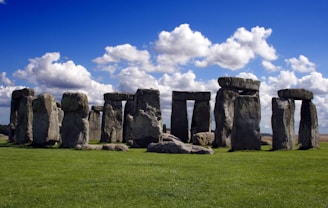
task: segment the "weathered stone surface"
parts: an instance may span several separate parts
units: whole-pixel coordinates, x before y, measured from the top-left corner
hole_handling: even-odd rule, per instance
[[[113,92],[109,93],[105,93],[104,96],[104,100],[107,101],[117,101],[128,100],[132,100],[134,99],[134,95],[129,93]]]
[[[318,122],[316,106],[309,100],[304,100],[302,101],[301,112],[301,119],[299,127],[299,134],[298,141],[301,149],[319,148],[319,139]]]
[[[122,142],[123,140],[123,116],[122,105],[122,101],[118,101],[106,100],[104,104],[102,121],[101,134],[101,138],[100,142],[112,143],[113,142]]]
[[[49,94],[45,93],[40,95],[35,99],[34,99],[32,104],[33,108],[33,140],[32,145],[37,146],[45,146],[54,144],[60,140],[59,124],[58,117],[58,108],[54,96]]]
[[[77,145],[76,144],[75,149],[80,150],[101,150],[103,149],[103,145],[98,145],[94,144],[90,145],[92,144],[79,145],[81,144]]]
[[[261,114],[260,101],[257,96],[239,96],[235,99],[234,110],[234,120],[232,133],[231,140],[231,151],[240,150],[259,150],[261,147],[261,139],[260,128],[259,123],[260,125]]]
[[[91,110],[101,112],[103,111],[103,106],[93,106],[92,105]]]
[[[89,123],[89,139],[92,140],[97,140],[99,141],[101,137],[101,124],[100,111],[95,110],[91,110],[89,113],[88,119]]]
[[[62,97],[61,106],[62,110],[66,113],[67,112],[78,112],[80,113],[82,117],[86,118],[88,115],[89,110],[88,103],[88,99],[85,93],[75,93],[65,92]]]
[[[295,144],[294,137],[294,121],[295,103],[293,99],[288,99],[272,98],[272,119],[271,117],[272,131],[273,135],[272,136],[272,149],[274,150],[287,149],[287,150],[294,149]]]
[[[89,136],[89,123],[87,118],[88,114],[88,102],[87,95],[83,93],[64,93],[62,99],[62,108],[64,112],[64,117],[62,123],[61,133],[62,141],[61,147],[66,148],[74,148],[78,145],[83,145],[88,144]]]
[[[231,137],[233,125],[234,113],[234,102],[237,96],[239,96],[237,90],[235,90],[220,88],[217,93],[216,97],[216,101],[214,111],[215,120],[216,124],[215,135],[215,139],[213,143],[213,148],[230,146],[231,144]]]
[[[184,142],[188,142],[189,141],[188,124],[188,120],[187,107],[186,100],[172,100],[172,104],[171,121],[171,134],[172,134],[179,138]]]
[[[123,130],[123,142],[125,143],[130,140],[133,140],[133,127],[134,119],[133,114],[134,116],[134,100],[128,100],[125,105],[124,110]]]
[[[178,140],[174,139],[169,140],[171,141],[164,141],[157,143],[150,143],[147,147],[147,152],[166,153],[186,154],[214,154],[214,152],[211,148],[207,148],[195,145],[187,144]]]
[[[203,101],[195,100],[191,125],[191,135],[193,135],[199,132],[206,132],[210,131],[211,125],[211,113],[210,102],[208,101]]]
[[[33,134],[32,130],[33,122],[33,117],[32,102],[34,98],[34,89],[25,88],[20,90],[15,90],[12,92],[11,109],[10,115],[9,134],[9,142],[14,143],[21,144],[30,143],[33,139]]]
[[[185,91],[173,91],[172,94],[172,100],[194,100],[205,101],[209,101],[211,98],[211,93],[209,92],[203,92]]]
[[[159,90],[149,89],[138,89],[135,95],[135,110],[134,114],[133,137],[133,147],[147,147],[148,144],[154,142],[158,142],[159,136],[162,132],[162,121],[160,103],[160,94]]]
[[[219,85],[223,88],[226,88],[240,90],[250,90],[259,91],[260,83],[260,81],[256,80],[239,78],[237,77],[219,77],[218,80]]]
[[[195,134],[192,137],[192,142],[194,145],[198,145],[205,146],[212,145],[212,144],[214,140],[214,133],[212,132],[199,132]]]
[[[313,98],[313,93],[310,91],[303,89],[283,89],[278,91],[278,96],[281,98],[289,99],[302,100],[312,100]]]
[[[124,144],[115,144],[111,143],[109,144],[104,144],[102,150],[106,150],[117,151],[123,151],[125,152],[129,150],[128,146]]]
[[[181,139],[171,134],[167,133],[162,133],[159,138],[159,142],[167,141],[171,141],[176,140],[181,141]]]

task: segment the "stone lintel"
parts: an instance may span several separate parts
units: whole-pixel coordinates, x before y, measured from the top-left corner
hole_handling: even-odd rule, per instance
[[[313,98],[313,93],[310,91],[303,89],[283,89],[278,91],[278,96],[281,98],[289,99],[300,100],[312,100]]]
[[[133,100],[134,98],[134,94],[128,93],[112,92],[110,93],[105,93],[104,96],[104,100],[107,101],[116,101],[129,100]]]
[[[202,92],[188,91],[172,91],[172,100],[197,100],[202,101],[200,100],[207,101],[211,99],[211,92],[207,91]]]
[[[219,85],[223,88],[227,88],[239,90],[250,90],[259,91],[260,83],[261,82],[257,80],[247,79],[236,77],[219,77],[218,80]]]
[[[91,110],[101,112],[103,111],[103,106],[93,106],[92,105]]]
[[[12,98],[14,99],[18,99],[22,97],[29,96],[34,96],[35,94],[34,89],[28,88],[24,88],[20,90],[14,90],[12,94]]]

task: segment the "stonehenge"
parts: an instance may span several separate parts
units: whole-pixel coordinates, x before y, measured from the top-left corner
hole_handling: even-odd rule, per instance
[[[61,148],[90,149],[114,149],[115,143],[128,143],[131,147],[146,148],[151,152],[164,152],[173,153],[173,149],[180,148],[177,152],[202,153],[204,149],[192,145],[220,147],[230,147],[230,151],[245,150],[261,150],[261,140],[260,125],[261,117],[261,107],[259,93],[260,81],[233,77],[219,77],[217,82],[220,86],[216,95],[214,111],[215,123],[215,132],[211,131],[211,110],[210,106],[211,92],[191,91],[172,91],[171,118],[171,128],[167,128],[166,124],[162,125],[162,116],[160,100],[160,91],[155,89],[138,89],[134,94],[122,92],[114,92],[104,93],[104,106],[93,106],[89,109],[88,96],[83,93],[65,92],[62,96],[61,102],[56,102],[55,97],[47,93],[43,93],[35,97],[35,93],[33,89],[26,88],[12,91],[8,142],[19,144],[25,144],[40,147],[45,147],[60,143]],[[272,136],[272,150],[292,150],[297,146],[303,150],[319,147],[319,141],[318,122],[316,106],[312,101],[313,92],[303,89],[282,89],[277,91],[278,97],[272,97],[272,114],[271,118]],[[295,100],[301,100],[300,119],[298,134],[298,140],[295,139],[294,117],[295,111]],[[194,100],[191,122],[188,121],[187,100]],[[90,139],[107,144],[88,145]],[[185,146],[182,144],[192,142],[194,144]]]
[[[195,100],[192,118],[191,127],[190,134],[191,132],[191,138],[195,133],[202,132],[209,132],[210,128],[211,118],[210,105],[209,100],[210,102],[211,92],[196,92],[176,91],[172,91],[172,101],[171,124],[171,134],[172,134],[179,138],[184,142],[189,142],[188,120],[187,109],[187,100]]]
[[[313,96],[313,92],[303,89],[283,89],[278,91],[278,98],[272,98],[272,129],[273,133],[272,142],[273,150],[287,149],[294,149],[295,145],[294,136],[294,122],[295,100],[302,100],[301,109],[301,113],[300,111],[301,118],[299,126],[298,138],[299,148],[302,149],[319,148],[319,142],[318,121],[316,107],[312,102]]]
[[[218,82],[221,87],[217,93],[214,111],[216,124],[215,135],[215,139],[212,146],[215,148],[220,147],[230,146],[232,150],[256,150],[260,149],[261,144],[260,129],[259,125],[261,118],[261,113],[259,93],[260,82],[255,80],[232,77],[218,77]]]

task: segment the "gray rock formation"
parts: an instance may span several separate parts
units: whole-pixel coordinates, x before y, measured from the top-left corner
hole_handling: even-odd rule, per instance
[[[214,152],[211,148],[207,148],[195,145],[189,144],[187,144],[181,141],[171,138],[170,141],[166,140],[158,143],[150,143],[147,147],[147,152],[166,153],[185,154],[214,154]]]
[[[12,92],[11,109],[10,115],[9,134],[9,142],[14,143],[20,144],[24,144],[32,142],[33,138],[32,125],[33,127],[33,117],[32,102],[34,98],[34,89],[25,88],[20,90],[15,90]]]
[[[130,140],[133,140],[133,132],[134,114],[134,100],[127,100],[127,101],[124,108],[124,112],[123,127],[123,142],[125,143]]]
[[[188,142],[189,140],[188,126],[188,122],[187,105],[186,100],[172,100],[172,104],[171,121],[171,133],[179,138],[184,142]]]
[[[209,100],[195,100],[193,111],[191,126],[191,135],[193,135],[199,132],[206,132],[210,131],[211,125],[211,111],[210,104]]]
[[[275,150],[285,149],[289,150],[294,149],[295,144],[294,137],[294,121],[295,103],[293,99],[272,98],[272,118],[271,116],[272,131],[273,135],[272,136],[272,149]]]
[[[135,95],[135,109],[134,114],[133,137],[133,147],[147,147],[149,143],[155,142],[155,143],[159,141],[159,136],[162,132],[162,121],[160,103],[160,94],[159,90],[149,89],[138,89]]]
[[[233,89],[238,90],[250,90],[259,91],[260,83],[260,81],[250,79],[246,79],[235,77],[219,77],[218,80],[219,85],[223,88]]]
[[[235,99],[234,110],[234,120],[232,133],[231,140],[231,151],[240,150],[260,150],[261,146],[261,141],[260,126],[259,126],[261,118],[261,114],[260,101],[257,96],[239,96]]]
[[[91,110],[90,110],[88,118],[89,124],[89,140],[97,140],[99,141],[101,137],[101,123],[100,112],[101,112],[103,108],[101,105],[101,109],[99,106],[92,106]]]
[[[231,142],[231,137],[233,125],[234,111],[234,102],[237,96],[239,96],[238,91],[229,89],[222,88],[218,90],[216,97],[216,101],[214,111],[216,125],[215,134],[215,139],[213,143],[213,148],[230,146]]]
[[[199,132],[195,134],[192,137],[192,142],[194,145],[198,145],[205,146],[212,145],[212,144],[214,140],[214,133],[212,132]]]
[[[33,108],[33,139],[32,146],[43,146],[54,145],[55,143],[60,141],[59,123],[58,118],[58,108],[54,96],[49,94],[45,93],[40,95],[35,99],[34,99],[32,104]]]
[[[304,100],[302,101],[301,112],[301,119],[299,127],[299,135],[298,140],[300,147],[300,149],[304,149],[304,150],[312,148],[318,148],[319,146],[319,141],[318,122],[316,106],[309,100]]]
[[[89,136],[89,132],[88,111],[89,111],[87,94],[81,93],[71,93],[67,92],[63,94],[61,102],[62,110],[64,111],[64,115],[61,132],[62,142],[61,147],[66,148],[73,148],[77,145],[84,145],[88,144]]]
[[[171,126],[171,134],[172,134],[180,138],[184,142],[189,142],[188,121],[187,107],[186,100],[195,100],[194,108],[193,113],[191,125],[191,135],[195,133],[200,132],[209,131],[210,127],[211,120],[210,107],[209,101],[211,96],[211,92],[202,92],[172,91],[172,103]]]
[[[303,89],[283,89],[278,91],[278,95],[280,98],[291,99],[289,98],[296,100],[312,100],[313,98],[313,93],[310,91]]]
[[[100,142],[112,143],[113,142],[122,142],[123,140],[123,118],[122,103],[121,99],[120,101],[112,100],[108,100],[107,96],[105,96],[111,93],[108,93],[104,95],[104,98],[106,98],[103,109],[102,125],[101,130],[101,138]]]
[[[99,145],[101,144],[94,145],[96,144],[90,145],[92,144],[81,145],[77,145],[75,148],[75,149],[80,150],[102,150],[119,151],[123,151],[125,152],[129,150],[128,146],[124,144],[120,144],[108,143],[110,144]]]

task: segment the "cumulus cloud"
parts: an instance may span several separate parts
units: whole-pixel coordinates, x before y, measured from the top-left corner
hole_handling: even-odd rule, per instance
[[[0,0],[0,4],[5,4],[5,0]]]
[[[6,72],[2,72],[0,75],[0,82],[4,84],[5,85],[10,86],[14,84],[7,76]]]
[[[157,58],[158,65],[173,65],[184,64],[188,63],[192,59],[198,57],[203,57],[207,55],[209,51],[209,47],[211,43],[207,38],[203,36],[200,32],[191,30],[188,24],[182,24],[170,32],[164,31],[160,32],[158,39],[155,44],[155,49],[159,54]]]
[[[293,58],[287,59],[285,60],[287,64],[291,66],[294,71],[305,73],[310,72],[314,72],[316,69],[316,65],[312,62],[305,56],[304,55],[300,55],[298,59],[297,58]]]
[[[323,77],[321,73],[317,72],[312,72],[308,75],[301,77],[298,82],[298,87],[300,88],[304,88],[313,91],[315,94],[320,95],[327,94],[328,92],[328,79]]]
[[[274,72],[282,70],[282,67],[274,65],[273,63],[272,65],[272,62],[265,60],[263,60],[262,63],[262,65],[267,71]]]
[[[266,39],[272,34],[272,30],[257,26],[252,28],[251,31],[249,31],[242,27],[237,29],[233,36],[227,39],[225,43],[219,44],[213,44],[210,48],[210,52],[208,56],[203,60],[196,61],[196,66],[202,67],[206,67],[212,65],[219,65],[220,67],[235,70],[242,68],[252,59],[257,55],[263,58],[263,59],[271,61],[277,59],[277,57],[275,49],[267,43]]]
[[[99,83],[93,80],[89,71],[81,65],[76,65],[73,61],[69,60],[65,62],[60,62],[60,53],[56,52],[51,53],[47,53],[40,57],[33,58],[29,60],[29,64],[25,67],[24,71],[20,69],[13,73],[15,77],[21,79],[26,80],[30,83],[36,85],[35,89],[37,93],[47,92],[55,95],[57,99],[61,98],[62,93],[66,91],[70,91],[83,92],[88,94],[91,103],[97,103],[101,102],[102,97],[103,93],[113,91],[113,87],[111,85],[107,85]]]

